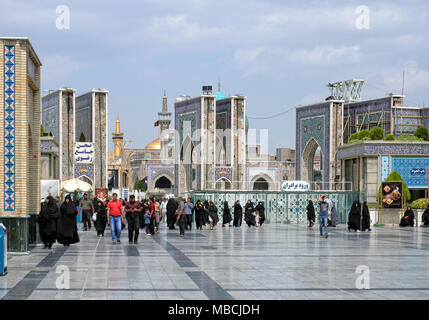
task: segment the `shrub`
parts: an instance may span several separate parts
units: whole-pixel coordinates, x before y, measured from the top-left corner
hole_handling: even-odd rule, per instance
[[[370,131],[369,133],[371,140],[382,140],[384,136],[384,130],[382,128],[378,127],[373,127]]]
[[[420,198],[412,202],[411,205],[412,209],[425,209],[427,208],[429,203],[428,204],[428,199],[424,198]]]
[[[395,138],[393,134],[389,134],[385,136],[384,140],[389,141],[394,141],[395,139]]]
[[[403,188],[406,200],[407,201],[409,201],[411,199],[411,195],[409,190],[404,180],[398,172],[394,171],[387,177],[388,178],[384,181],[391,182],[398,181],[402,181],[403,183]],[[380,202],[382,193],[381,184],[378,190],[376,198],[378,203],[379,202]]]
[[[364,138],[369,137],[369,131],[368,129],[364,129],[362,130],[358,133],[358,137],[360,140],[364,140]]]
[[[348,143],[358,142],[360,140],[359,137],[359,133],[355,133],[351,134],[351,135],[348,140]]]
[[[429,133],[428,129],[422,126],[419,126],[414,133],[415,136],[419,138],[421,138],[426,141],[429,141]]]
[[[396,138],[396,140],[401,141],[424,141],[424,139],[422,138],[417,138],[419,137],[412,135],[414,136],[410,136],[402,135],[404,136],[400,136]]]

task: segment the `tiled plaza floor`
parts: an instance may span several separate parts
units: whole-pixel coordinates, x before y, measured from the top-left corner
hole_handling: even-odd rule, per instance
[[[163,223],[159,234],[150,239],[140,235],[139,245],[129,245],[127,234],[124,229],[120,245],[112,245],[109,230],[104,238],[97,238],[95,231],[78,231],[81,242],[66,249],[57,243],[51,251],[37,247],[28,256],[9,256],[8,267],[9,273],[0,279],[0,299],[157,299],[330,299],[398,299],[413,300],[429,298],[429,228],[402,229],[395,227],[373,228],[372,232],[356,233],[347,231],[344,225],[331,229],[329,239],[320,238],[317,224],[312,230],[303,225],[285,225],[267,224],[258,229],[245,227],[235,228],[217,226],[215,230],[188,231],[183,239],[177,237],[178,230],[168,231]],[[356,268],[360,265],[368,266],[370,273],[370,289],[356,289]],[[70,289],[57,289],[57,283],[63,265],[70,271]]]

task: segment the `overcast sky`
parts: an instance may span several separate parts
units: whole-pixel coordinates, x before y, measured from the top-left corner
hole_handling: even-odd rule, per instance
[[[265,120],[256,120],[251,117],[268,117],[298,105],[318,102],[330,95],[326,83],[354,78],[364,79],[363,98],[381,97],[389,92],[401,94],[402,72],[405,71],[406,106],[429,105],[429,1],[391,1],[315,1],[195,0],[173,1],[162,0],[118,1],[84,0],[62,1],[47,0],[43,1],[0,0],[0,36],[28,36],[42,63],[42,89],[46,90],[69,86],[77,89],[78,95],[94,88],[105,88],[109,90],[109,132],[113,130],[117,112],[120,112],[121,128],[132,147],[143,147],[157,136],[157,129],[152,126],[161,107],[163,89],[167,92],[169,110],[173,109],[174,99],[181,94],[200,95],[202,85],[211,84],[216,89],[219,77],[223,93],[247,95],[247,112],[252,129],[269,129],[269,151],[274,154],[276,147],[295,147],[295,111]],[[56,8],[60,5],[67,5],[70,10],[70,29],[56,29],[57,16]],[[369,7],[369,29],[358,28],[361,14],[355,10],[363,4]]]

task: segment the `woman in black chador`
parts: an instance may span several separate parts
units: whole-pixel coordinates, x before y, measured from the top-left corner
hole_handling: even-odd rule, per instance
[[[214,227],[215,227],[219,220],[218,215],[218,210],[217,208],[212,201],[210,201],[208,207],[208,212],[210,223],[210,228],[212,231]]]
[[[166,206],[167,212],[167,223],[168,227],[170,230],[174,230],[175,229],[176,217],[176,211],[178,207],[178,205],[175,199],[174,198],[170,198],[167,203],[167,208]]]
[[[204,221],[204,209],[201,200],[199,200],[196,202],[195,209],[195,218],[197,230],[202,230],[202,226],[205,224]]]
[[[422,216],[422,221],[425,227],[429,226],[429,205],[426,210],[424,212]]]
[[[223,214],[223,218],[222,227],[225,227],[225,224],[230,224],[231,227],[230,221],[231,222],[232,220],[232,216],[230,212],[229,206],[227,201],[225,201],[224,204]]]
[[[253,204],[251,201],[252,200],[248,200],[245,207],[245,220],[247,224],[249,227],[257,225],[256,224],[255,217],[253,213],[255,212]]]
[[[348,224],[348,230],[355,230],[355,232],[360,229],[361,219],[361,210],[360,206],[359,201],[355,201],[352,206],[350,212]]]
[[[404,216],[402,217],[400,222],[400,226],[409,226],[413,227],[414,225],[414,217],[415,219],[414,213],[410,206],[408,206],[406,211],[404,212]]]
[[[52,196],[48,196],[45,203],[42,205],[40,213],[37,218],[37,221],[39,225],[39,229],[40,235],[44,244],[44,249],[47,248],[51,249],[53,244],[56,238],[56,226],[57,220],[59,216],[59,212],[58,207],[54,200]]]
[[[257,210],[259,213],[259,217],[260,217],[259,221],[259,225],[262,226],[266,218],[265,215],[265,209],[263,205],[262,201],[259,201],[257,206],[255,207],[255,211]]]
[[[312,200],[309,200],[309,202],[307,206],[307,219],[309,222],[309,226],[307,227],[312,227],[314,225],[315,221],[315,213],[314,206]]]
[[[363,204],[362,211],[362,229],[360,230],[364,231],[366,230],[371,231],[370,224],[370,217],[368,205],[366,200]]]
[[[97,217],[95,223],[96,230],[97,232],[97,236],[102,237],[103,237],[107,222],[107,212],[106,208],[100,199],[99,201],[98,199],[96,213],[97,211]]]
[[[206,199],[203,204],[203,209],[204,209],[203,214],[203,218],[204,224],[202,225],[210,225],[209,212],[209,203]]]
[[[236,227],[240,227],[242,222],[242,212],[243,210],[240,204],[240,201],[238,200],[235,202],[233,214],[234,216],[233,226]]]
[[[64,245],[65,247],[75,243],[79,243],[79,238],[77,230],[76,217],[78,212],[75,205],[71,199],[70,195],[67,195],[63,203],[60,208],[60,215],[58,221],[58,229],[57,238],[58,242]]]

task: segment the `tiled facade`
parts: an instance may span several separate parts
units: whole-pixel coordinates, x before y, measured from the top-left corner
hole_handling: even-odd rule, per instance
[[[3,190],[0,194],[0,221],[13,230],[10,235],[9,249],[13,251],[28,251],[28,245],[29,233],[35,233],[35,230],[28,230],[28,221],[30,216],[38,213],[40,206],[40,187],[39,183],[40,173],[40,68],[41,64],[28,39],[24,38],[0,38],[0,133],[0,153],[3,157],[2,166],[0,166],[0,184]],[[17,216],[22,216],[21,221],[13,218]],[[24,237],[16,236],[23,233]]]
[[[75,89],[61,89],[42,97],[42,122],[47,132],[52,133],[54,137],[59,144],[59,162],[60,180],[65,181],[74,178],[74,156],[73,156],[75,140]]]

